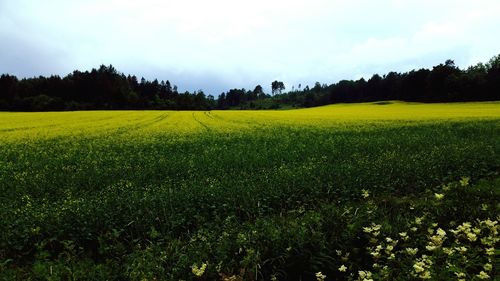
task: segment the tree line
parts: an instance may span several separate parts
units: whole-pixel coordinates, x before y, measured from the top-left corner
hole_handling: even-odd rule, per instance
[[[160,82],[156,79],[151,82],[143,78],[139,81],[136,76],[126,76],[115,69],[112,65],[108,66],[103,65],[96,69],[84,72],[75,71],[63,78],[58,76],[27,78],[20,80],[14,76],[5,74],[0,77],[0,110],[27,111],[67,110],[120,109],[167,109],[190,110],[204,110],[216,107],[216,101],[212,95],[207,95],[202,91],[178,93],[177,86],[171,84],[168,80]]]
[[[500,100],[500,55],[491,58],[487,64],[479,63],[464,69],[458,68],[453,61],[449,60],[430,69],[413,70],[405,73],[391,72],[382,76],[375,74],[368,80],[362,78],[358,80],[343,80],[330,85],[322,84],[317,81],[311,89],[307,86],[303,89],[298,89],[272,97],[277,104],[286,104],[298,107],[307,107],[338,103],[367,102],[390,100],[397,100],[419,102],[455,102],[478,101],[489,101]]]
[[[139,81],[136,76],[126,75],[117,71],[113,66],[104,66],[84,72],[76,71],[62,78],[58,76],[27,78],[19,79],[15,76],[4,74],[0,76],[0,110],[25,111],[87,110],[96,109],[152,109],[197,110],[224,109],[232,108],[241,109],[255,109],[289,107],[309,107],[335,103],[364,102],[390,100],[396,100],[426,102],[444,102],[500,100],[500,55],[494,57],[484,64],[480,63],[462,70],[451,60],[428,69],[413,70],[405,73],[391,72],[382,76],[375,74],[369,79],[344,80],[329,85],[316,82],[313,87],[299,85],[286,93],[284,83],[280,81],[271,82],[272,94],[266,94],[261,85],[257,85],[254,90],[232,89],[219,95],[217,99],[212,95],[207,95],[202,91],[179,93],[176,86],[167,81],[147,80],[143,78]]]

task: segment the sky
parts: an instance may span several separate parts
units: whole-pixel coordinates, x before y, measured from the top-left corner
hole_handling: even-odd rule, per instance
[[[270,93],[270,83],[275,80],[283,81],[288,90],[298,86],[313,85],[316,81],[329,84],[345,79],[369,78],[375,73],[384,74],[390,71],[406,72],[413,69],[429,68],[451,58],[462,68],[481,62],[487,62],[491,57],[500,54],[500,0],[463,1],[459,0],[384,0],[374,1],[348,0],[254,0],[250,1],[230,0],[140,0],[88,0],[84,1],[62,0],[0,0],[0,72],[25,77],[56,75],[64,76],[76,69],[83,71],[95,68],[102,64],[115,66],[119,71],[148,79],[168,80],[182,91],[193,91],[201,89],[208,94],[217,95],[232,88],[252,89],[259,83]]]

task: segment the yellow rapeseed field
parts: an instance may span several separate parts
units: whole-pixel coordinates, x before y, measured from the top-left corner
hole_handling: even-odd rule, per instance
[[[228,132],[234,132],[257,129],[272,126],[289,126],[332,127],[348,123],[369,123],[391,121],[415,122],[424,121],[474,119],[495,119],[500,118],[500,102],[490,102],[430,104],[399,102],[382,102],[378,103],[348,104],[340,104],[304,109],[255,111],[251,110],[246,111],[232,110],[223,111],[219,110],[207,111],[89,111],[67,112],[19,113],[0,112],[0,134],[3,142],[29,138],[47,138],[82,134],[87,136],[114,133],[128,137],[141,136],[152,133],[181,135],[211,131]]]

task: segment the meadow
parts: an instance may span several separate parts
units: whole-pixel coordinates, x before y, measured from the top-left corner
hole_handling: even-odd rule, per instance
[[[340,104],[307,109],[252,111],[87,111],[31,113],[0,112],[0,280],[372,280],[494,280],[499,278],[500,162],[500,102],[433,104],[394,102]]]

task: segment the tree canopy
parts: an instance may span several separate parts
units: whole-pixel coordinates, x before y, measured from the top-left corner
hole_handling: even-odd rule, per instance
[[[126,76],[118,71],[111,65],[102,65],[98,68],[83,72],[76,70],[62,78],[58,76],[26,78],[20,79],[7,73],[0,76],[0,110],[27,111],[78,110],[103,109],[160,109],[193,110],[225,109],[229,108],[242,109],[255,109],[289,107],[306,107],[345,102],[364,102],[390,100],[396,100],[426,102],[447,102],[500,100],[500,55],[492,57],[487,63],[479,63],[466,69],[459,69],[451,59],[430,69],[418,69],[403,73],[391,72],[384,75],[374,74],[370,79],[344,80],[329,85],[318,82],[311,88],[300,84],[291,91],[284,93],[285,87],[284,83],[276,80],[271,83],[272,96],[265,93],[261,85],[255,86],[254,90],[232,89],[219,95],[217,99],[212,95],[207,95],[201,90],[190,92],[179,93],[177,87],[168,80],[164,81],[140,79],[133,75]]]

